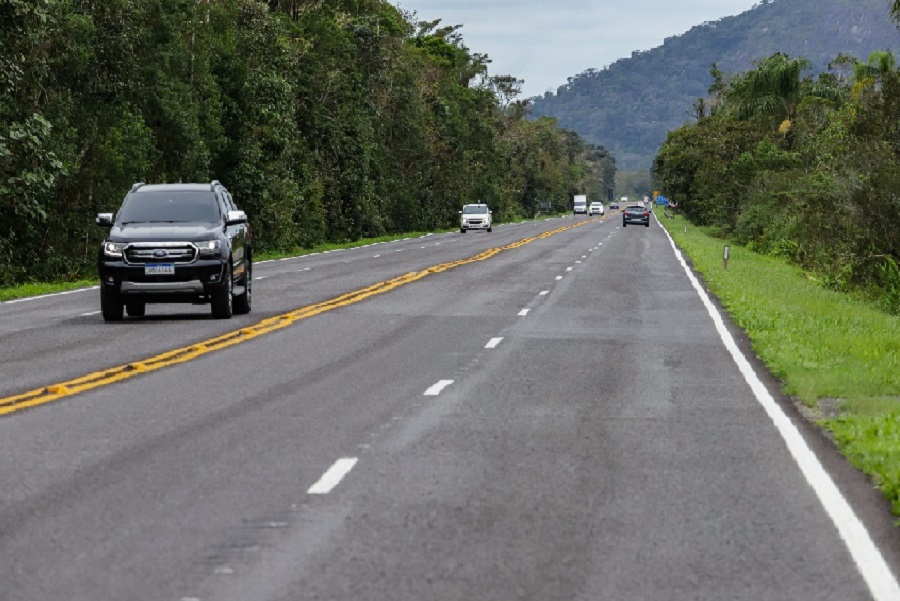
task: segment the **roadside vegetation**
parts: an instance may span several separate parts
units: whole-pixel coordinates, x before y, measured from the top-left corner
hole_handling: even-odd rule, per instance
[[[773,55],[745,74],[726,75],[713,68],[710,98],[697,100],[698,122],[671,132],[653,165],[658,190],[678,203],[679,210],[693,224],[714,227],[724,235],[762,254],[782,257],[810,272],[828,288],[871,299],[884,311],[900,315],[900,76],[892,52],[875,52],[864,62],[845,56],[836,58],[833,71],[813,78],[804,75],[809,62],[781,54]]]
[[[423,21],[383,0],[219,0],[210,3],[179,0],[0,0],[0,287],[40,281],[77,281],[93,276],[96,249],[104,232],[93,224],[96,213],[114,211],[134,182],[223,181],[250,218],[258,253],[284,252],[389,235],[453,227],[462,204],[479,201],[490,203],[498,222],[534,216],[544,203],[564,211],[572,194],[614,185],[615,164],[609,153],[558,127],[553,119],[526,120],[527,102],[517,100],[522,82],[513,76],[489,74],[490,57],[467,48],[457,26]]]
[[[779,257],[763,255],[721,238],[718,227],[696,227],[681,216],[671,219],[657,214],[710,290],[722,303],[735,323],[747,332],[757,355],[784,384],[783,390],[805,408],[805,413],[831,434],[842,453],[857,467],[867,473],[892,504],[894,513],[900,517],[900,350],[900,316],[889,315],[870,302],[828,289],[816,276]],[[727,270],[723,264],[723,244],[731,244]]]

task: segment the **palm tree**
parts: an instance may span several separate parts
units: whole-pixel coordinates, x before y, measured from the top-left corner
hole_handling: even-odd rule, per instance
[[[885,74],[894,71],[896,64],[895,58],[891,50],[885,51],[875,51],[870,54],[868,63],[858,63],[854,65],[854,78],[857,84],[861,84],[866,85],[871,84],[878,88],[883,80]]]
[[[793,123],[800,103],[808,89],[800,75],[812,64],[805,58],[792,59],[782,53],[777,53],[760,62],[755,70],[747,72],[742,80],[735,83],[733,91],[737,96],[738,114],[744,118],[755,116],[767,116],[779,121]]]

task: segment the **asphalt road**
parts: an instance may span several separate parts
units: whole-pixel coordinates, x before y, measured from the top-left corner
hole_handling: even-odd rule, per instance
[[[103,323],[96,289],[0,304],[0,399],[149,358],[291,313],[281,328],[193,359],[0,416],[0,601],[603,600],[888,601],[894,597],[900,547],[883,499],[778,397],[777,385],[749,355],[777,409],[766,406],[735,360],[660,225],[622,228],[615,215],[602,220],[581,217],[496,227],[493,233],[451,233],[256,265],[252,314],[213,321],[206,306],[150,305],[146,318]],[[395,284],[308,316],[296,310],[402,276]],[[811,448],[840,491],[834,496],[791,444]],[[726,320],[739,348],[748,347]]]

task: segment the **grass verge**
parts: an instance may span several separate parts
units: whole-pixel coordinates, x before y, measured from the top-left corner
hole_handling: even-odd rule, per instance
[[[91,286],[98,285],[99,281],[95,279],[79,279],[81,280],[39,283],[27,283],[10,287],[0,287],[0,302],[33,296],[62,292]]]
[[[822,287],[800,269],[780,259],[756,254],[742,247],[714,236],[710,230],[694,227],[680,217],[670,219],[659,216],[678,245],[704,279],[709,290],[718,297],[736,324],[747,332],[756,353],[783,383],[783,390],[818,416],[817,423],[832,435],[840,450],[853,465],[867,473],[892,504],[894,514],[900,516],[900,317],[891,316],[864,302]],[[723,263],[724,247],[731,246],[727,270]],[[825,411],[834,406],[837,412]]]

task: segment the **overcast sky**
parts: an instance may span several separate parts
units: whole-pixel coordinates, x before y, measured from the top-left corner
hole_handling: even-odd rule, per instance
[[[461,33],[465,44],[472,52],[486,54],[493,60],[489,68],[490,75],[508,74],[525,80],[522,97],[537,96],[567,83],[567,78],[592,68],[602,68],[638,50],[648,50],[661,45],[666,37],[682,34],[695,25],[742,13],[756,5],[758,0],[436,0],[389,0],[405,11],[415,12],[418,21],[442,20],[441,25],[462,25]]]

